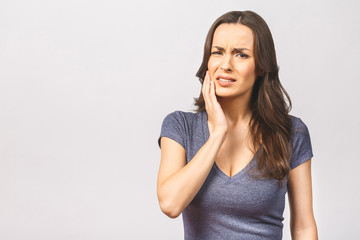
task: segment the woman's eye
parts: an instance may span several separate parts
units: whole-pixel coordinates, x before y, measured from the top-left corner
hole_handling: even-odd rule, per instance
[[[212,54],[221,54],[221,52],[219,51],[215,51],[215,52],[210,53]]]
[[[249,56],[243,53],[238,53],[237,56],[239,56],[241,58],[248,58]]]

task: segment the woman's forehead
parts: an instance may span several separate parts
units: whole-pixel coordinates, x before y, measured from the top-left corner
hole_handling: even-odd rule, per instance
[[[247,48],[252,50],[253,49],[254,39],[253,31],[248,27],[244,25],[240,24],[229,24],[225,23],[227,24],[222,24],[217,27],[214,33],[213,39],[212,46],[219,46],[223,48],[229,48],[227,47],[236,48]]]

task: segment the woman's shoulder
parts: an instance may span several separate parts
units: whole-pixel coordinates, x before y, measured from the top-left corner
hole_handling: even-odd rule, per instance
[[[175,110],[175,111],[168,113],[164,119],[162,124],[160,136],[158,140],[160,147],[160,137],[165,136],[173,139],[182,145],[187,150],[190,143],[190,139],[195,139],[195,136],[201,136],[203,133],[204,112],[190,112]]]
[[[311,140],[308,128],[302,119],[298,117],[292,116],[290,115],[292,122],[291,136],[293,149],[292,156],[290,163],[290,169],[293,169],[302,163],[313,157],[312,149]]]
[[[201,118],[204,114],[204,112],[194,112],[178,110],[176,110],[171,112],[166,115],[165,119],[172,121],[183,122],[191,122],[200,120]]]
[[[300,117],[295,117],[297,116],[290,115],[290,117],[292,121],[291,133],[292,137],[293,140],[298,139],[306,138],[310,138],[310,135],[309,130],[306,124]]]
[[[307,127],[304,121],[299,117],[291,115],[289,115],[292,122],[292,131],[296,130],[307,129]]]

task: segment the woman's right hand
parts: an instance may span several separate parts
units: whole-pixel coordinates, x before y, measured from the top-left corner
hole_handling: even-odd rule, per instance
[[[213,133],[218,131],[222,133],[226,133],[228,129],[228,124],[224,113],[219,103],[215,94],[215,84],[210,78],[208,71],[207,70],[204,80],[202,88],[202,92],[205,103],[205,108],[207,112],[208,118],[208,126],[210,135]]]
[[[202,86],[202,93],[205,103],[205,108],[207,112],[210,135],[208,139],[197,152],[191,161],[187,162],[186,157],[186,151],[182,145],[169,137],[161,137],[161,157],[157,185],[157,193],[161,210],[167,215],[172,218],[177,218],[191,202],[202,187],[209,174],[215,162],[220,149],[225,140],[228,126],[224,113],[215,95],[215,84],[212,83],[207,73]]]

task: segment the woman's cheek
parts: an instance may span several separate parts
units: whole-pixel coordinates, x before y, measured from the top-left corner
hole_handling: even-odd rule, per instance
[[[217,69],[218,64],[217,63],[215,60],[210,59],[208,63],[208,70],[211,78],[212,80]]]
[[[250,64],[244,64],[239,67],[238,70],[240,72],[247,76],[251,76],[255,75],[255,68],[254,64],[248,63]]]

